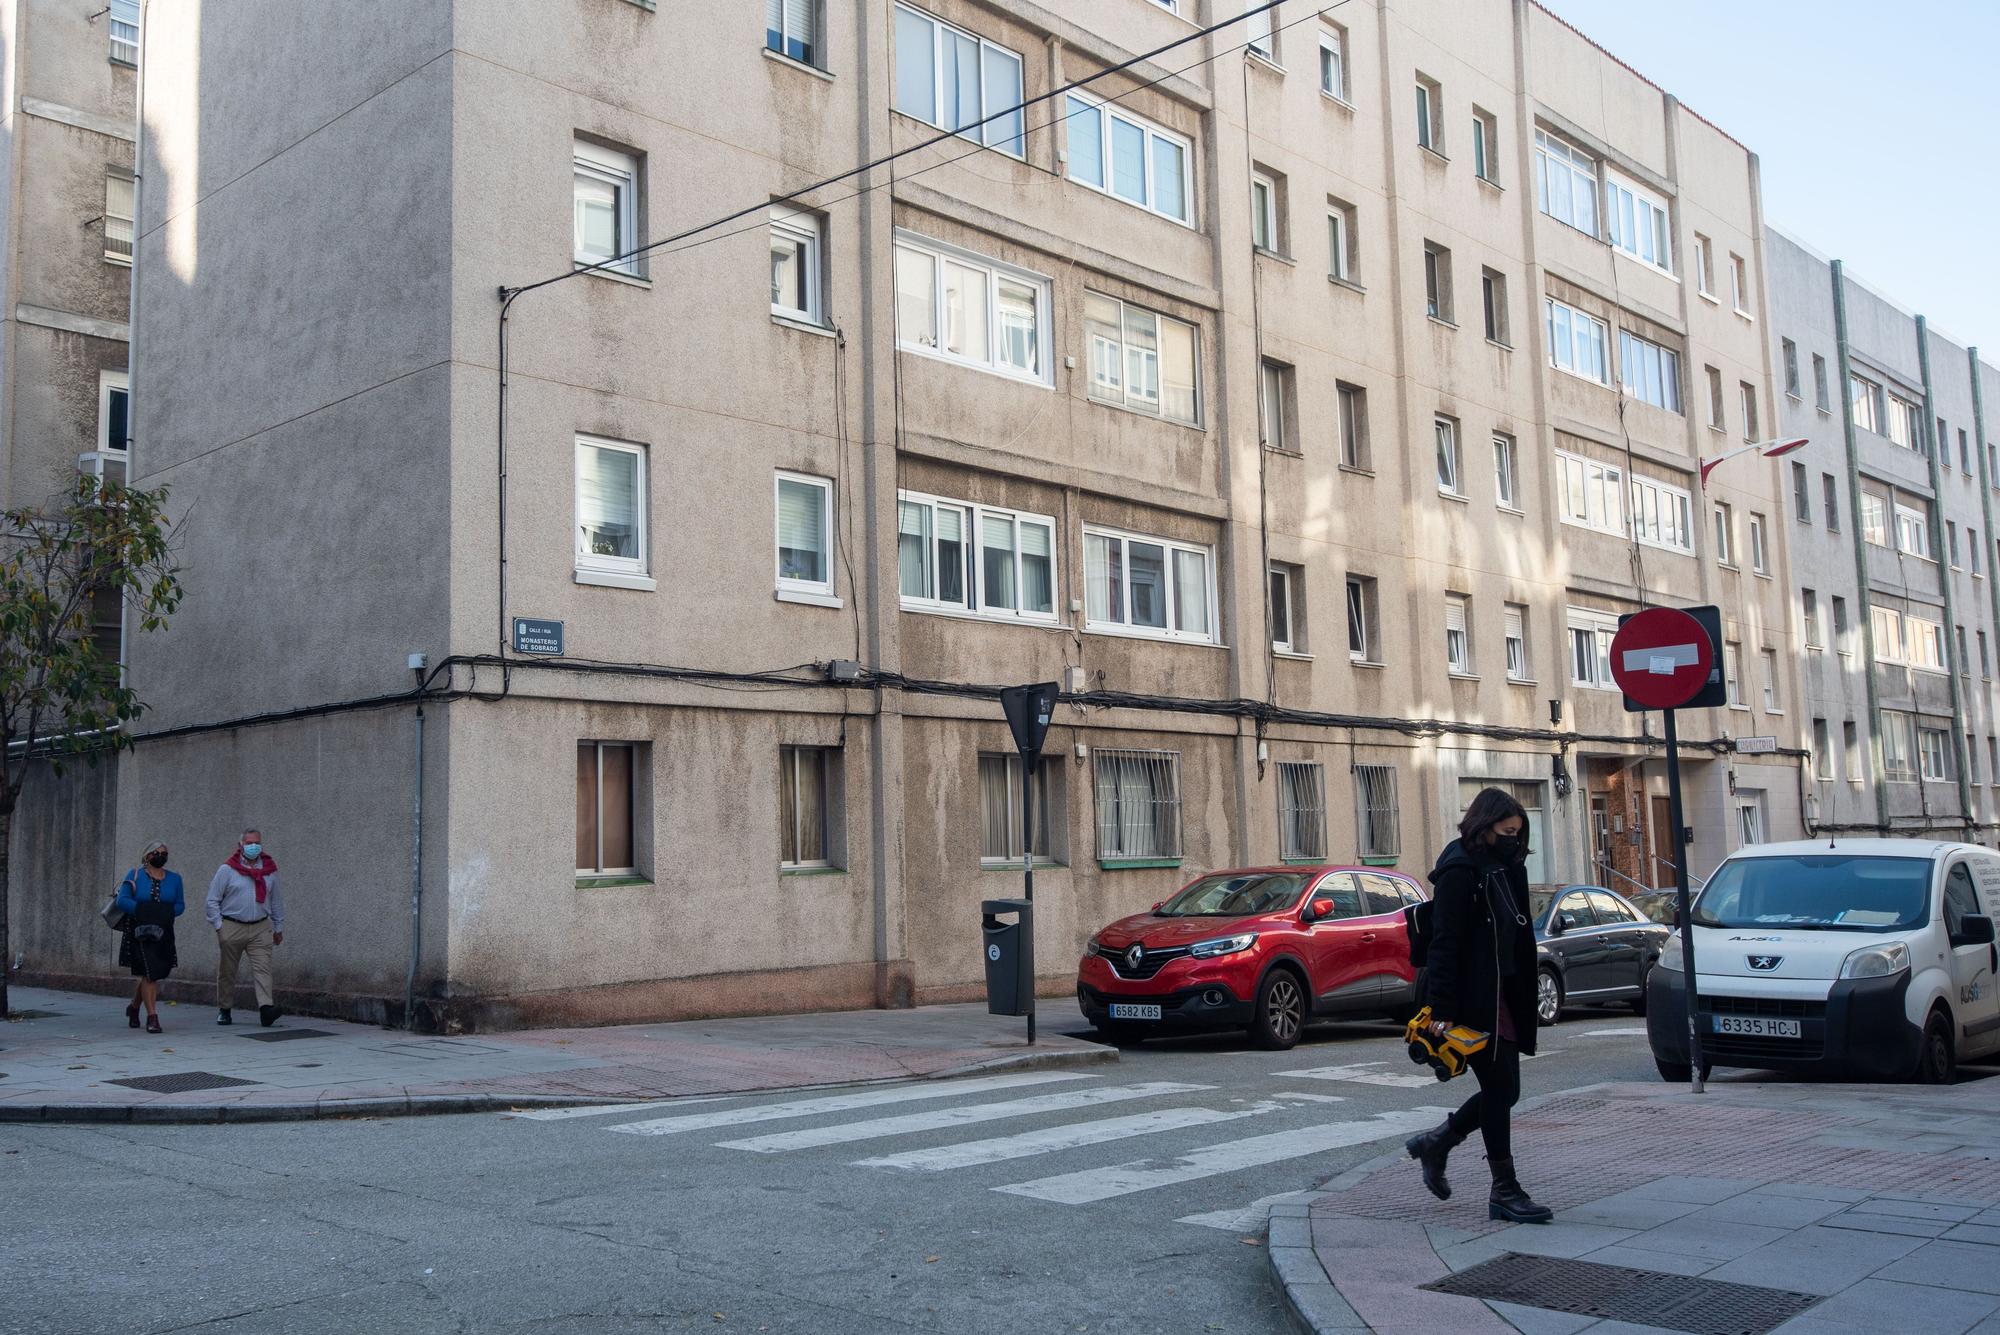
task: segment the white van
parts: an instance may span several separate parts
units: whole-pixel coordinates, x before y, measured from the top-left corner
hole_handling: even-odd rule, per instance
[[[1977,846],[1901,839],[1837,839],[1750,846],[1731,855],[1706,883],[1691,908],[1703,1065],[1811,1071],[1869,1080],[1951,1081],[1957,1062],[2000,1055],[2000,948],[1995,945],[1995,921],[2000,918],[2000,853]],[[1685,980],[1678,934],[1666,944],[1648,982],[1648,1034],[1663,1079],[1680,1082],[1690,1077]]]

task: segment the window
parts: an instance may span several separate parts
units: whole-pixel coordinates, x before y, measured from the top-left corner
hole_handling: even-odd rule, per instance
[[[1212,556],[1209,547],[1085,526],[1086,629],[1097,631],[1125,632],[1152,637],[1214,642],[1219,636],[1213,619]]]
[[[1884,777],[1891,782],[1914,782],[1916,778],[1915,743],[1913,721],[1910,715],[1882,710],[1879,716]]]
[[[1719,370],[1712,366],[1705,366],[1704,370],[1708,391],[1708,425],[1711,429],[1719,431],[1726,430],[1726,416],[1721,377]]]
[[[1624,392],[1642,401],[1675,413],[1681,412],[1681,395],[1679,357],[1677,353],[1621,328],[1619,332],[1621,370]]]
[[[1272,9],[1264,8],[1259,12],[1247,15],[1242,24],[1242,33],[1247,51],[1273,64],[1277,64],[1277,51]],[[1261,0],[1246,0],[1246,10],[1253,4],[1261,3]]]
[[[1852,653],[1846,599],[1838,594],[1831,597],[1831,614],[1833,643],[1837,651],[1843,655]]]
[[[1767,648],[1760,650],[1761,679],[1764,711],[1769,714],[1782,714],[1778,687],[1777,658],[1775,651]]]
[[[1625,533],[1623,473],[1619,468],[1579,456],[1558,451],[1555,456],[1558,473],[1560,513],[1563,522],[1621,536]]]
[[[1328,211],[1329,277],[1346,282],[1355,281],[1358,268],[1353,207],[1329,196]]]
[[[1617,630],[1617,617],[1587,609],[1569,607],[1567,622],[1571,644],[1571,685],[1608,691],[1618,689],[1612,676],[1610,647]]]
[[[1931,549],[1927,506],[1921,500],[1909,505],[1899,500],[1894,505],[1898,549],[1908,554],[1927,560],[1934,559]]]
[[[1504,275],[1490,268],[1482,268],[1481,285],[1485,338],[1504,347],[1510,345],[1508,322],[1506,280]]]
[[[1763,841],[1764,824],[1761,793],[1752,800],[1739,802],[1737,806],[1740,841],[1743,846],[1755,845]]]
[[[808,65],[821,66],[817,11],[821,0],[766,0],[766,49]]]
[[[1865,543],[1887,548],[1891,545],[1889,529],[1889,508],[1887,499],[1875,492],[1864,488],[1861,494],[1861,525]]]
[[[1303,569],[1299,566],[1273,561],[1268,569],[1272,647],[1280,653],[1295,653],[1304,651],[1303,618]]]
[[[1475,107],[1473,112],[1472,135],[1474,170],[1477,178],[1490,184],[1498,184],[1498,160],[1497,118],[1491,114]]]
[[[1694,266],[1698,292],[1702,295],[1714,298],[1714,284],[1712,258],[1712,243],[1709,238],[1699,233],[1694,233],[1693,244]]]
[[[1346,579],[1346,596],[1349,658],[1352,662],[1380,664],[1377,582],[1371,577],[1350,574]]]
[[[1016,755],[981,754],[978,759],[981,823],[980,855],[982,863],[1018,865],[1023,861],[1022,760]],[[1054,861],[1051,828],[1061,774],[1060,763],[1044,757],[1036,760],[1031,773],[1033,816],[1033,858],[1039,862]]]
[[[1795,400],[1801,397],[1800,376],[1797,345],[1793,340],[1785,338],[1781,340],[1781,351],[1786,394]]]
[[[1595,160],[1553,135],[1537,129],[1535,136],[1534,154],[1537,177],[1537,205],[1541,212],[1593,237],[1598,237],[1597,204],[1598,183]]]
[[[1919,425],[1919,409],[1917,405],[1897,395],[1889,394],[1888,401],[1887,436],[1895,445],[1921,453],[1923,448]]]
[[[1801,610],[1802,632],[1805,645],[1809,648],[1823,648],[1816,590],[1805,588],[1801,590]]]
[[[1843,762],[1844,770],[1850,782],[1859,783],[1863,775],[1857,725],[1852,721],[1847,721],[1842,723],[1843,751]]]
[[[130,440],[130,405],[129,372],[121,370],[103,370],[98,373],[99,388],[97,446],[98,451],[127,451]]]
[[[1969,477],[1972,473],[1972,468],[1969,457],[1969,443],[1966,429],[1961,427],[1957,430],[1958,449],[1961,471]],[[1942,427],[1939,434],[1942,440]]]
[[[1343,382],[1336,382],[1339,422],[1341,465],[1366,472],[1371,467],[1367,425],[1366,391],[1360,387]]]
[[[832,506],[833,484],[829,479],[781,472],[776,477],[776,538],[777,584],[778,592],[829,600],[833,599]]]
[[[1448,591],[1445,595],[1445,637],[1447,669],[1455,675],[1469,675],[1473,672],[1470,624],[1470,607],[1468,595]]]
[[[1050,291],[1048,279],[934,242],[899,233],[896,241],[895,272],[899,347],[1019,378],[1047,383]]]
[[[1492,438],[1494,458],[1496,504],[1505,509],[1519,509],[1516,441],[1512,437],[1497,432]]]
[[[822,868],[834,865],[832,820],[835,804],[832,789],[835,776],[834,759],[839,754],[836,748],[805,746],[780,746],[779,762],[780,865],[785,868]]]
[[[1749,517],[1749,535],[1751,567],[1754,572],[1761,574],[1769,574],[1765,516],[1753,512]]]
[[[1946,548],[1949,567],[1955,570],[1960,568],[1957,527],[1954,521],[1947,520],[1945,526],[1947,541]]]
[[[1613,248],[1668,274],[1673,270],[1668,209],[1665,201],[1631,181],[1607,169],[1605,176],[1606,207],[1609,239]]]
[[[109,0],[109,59],[112,63],[136,67],[138,63],[140,10],[139,0]]]
[[[1840,529],[1840,519],[1839,496],[1836,480],[1831,473],[1822,473],[1822,499],[1826,528],[1829,533],[1838,533]]]
[[[1069,93],[1066,101],[1067,173],[1072,180],[1178,222],[1191,221],[1191,146],[1187,140],[1112,103],[1099,101],[1078,93]]]
[[[637,445],[581,436],[577,437],[575,509],[576,539],[575,562],[578,573],[644,579],[647,569],[646,536],[647,483],[645,447]]]
[[[1944,655],[1944,633],[1942,624],[1910,613],[1903,617],[1905,649],[1908,663],[1912,668],[1935,672],[1947,671]]]
[[[1463,494],[1461,463],[1457,421],[1441,415],[1434,418],[1434,426],[1437,484],[1440,492],[1458,497]]]
[[[1830,780],[1834,778],[1834,760],[1832,752],[1830,728],[1825,718],[1814,718],[1813,723],[1813,766],[1815,777],[1821,780]]]
[[[1976,631],[1976,637],[1979,655],[1980,675],[1982,679],[1990,679],[1991,673],[1991,666],[1987,636],[1984,630]]]
[[[899,4],[895,9],[895,110],[948,131],[963,131],[968,137],[1016,157],[1024,155],[1023,64],[1019,54]]]
[[[1399,819],[1395,768],[1388,765],[1356,765],[1354,769],[1358,811],[1359,852],[1363,859],[1392,859],[1400,855]]]
[[[1966,630],[1963,624],[1959,624],[1954,627],[1956,644],[1958,669],[1961,675],[1970,676],[1970,656],[1968,650]]]
[[[1899,663],[1906,661],[1905,649],[1903,636],[1904,622],[1902,614],[1895,609],[1876,606],[1870,609],[1876,659],[1886,662]]]
[[[1747,382],[1739,382],[1739,395],[1744,425],[1743,436],[1746,441],[1755,441],[1760,440],[1757,395],[1754,386]]]
[[[1829,392],[1826,360],[1821,354],[1813,354],[1812,358],[1815,386],[1815,399],[1817,409],[1822,412],[1829,412]]]
[[[1161,859],[1178,859],[1181,855],[1181,818],[1180,759],[1179,752],[1099,749],[1092,753],[1098,834],[1098,855],[1101,861]]]
[[[1744,258],[1732,252],[1729,256],[1732,288],[1732,305],[1736,313],[1747,316],[1751,315],[1748,304],[1750,294],[1747,276],[1747,267]]]
[[[1317,763],[1280,761],[1277,767],[1281,860],[1322,862],[1327,856],[1326,818],[1323,768]]]
[[[1321,29],[1319,38],[1320,84],[1322,92],[1344,102],[1350,100],[1346,68],[1346,33],[1344,29],[1330,25]]]
[[[134,180],[130,173],[114,170],[107,173],[105,184],[105,199],[103,225],[105,259],[109,262],[128,266],[132,263],[133,241]]]
[[[1508,603],[1503,605],[1503,622],[1507,679],[1516,682],[1527,682],[1532,676],[1526,629],[1527,608],[1520,604]]]
[[[635,803],[635,746],[631,743],[579,742],[577,748],[576,830],[576,870],[580,876],[630,876],[637,872],[634,817]]]
[[[899,493],[898,558],[901,605],[908,610],[949,611],[1011,620],[1054,621],[1055,523],[1048,517],[905,492]]]
[[[1725,642],[1725,669],[1726,695],[1728,706],[1736,708],[1747,708],[1741,681],[1741,646],[1739,642]]]
[[[1259,172],[1253,174],[1251,183],[1252,231],[1253,247],[1267,252],[1278,253],[1281,249],[1279,226],[1279,186],[1275,177]]]
[[[1946,733],[1942,729],[1918,728],[1918,741],[1921,778],[1927,781],[1942,781],[1949,778],[1949,769],[1946,757],[1948,742]]]
[[[2000,739],[1990,733],[1987,738],[1989,763],[1988,770],[1989,784],[2000,785]]]
[[[1811,524],[1810,492],[1807,468],[1803,463],[1793,461],[1790,466],[1794,509],[1797,522]]]
[[[596,266],[633,276],[644,276],[640,257],[628,254],[638,247],[637,211],[639,167],[635,156],[579,139],[574,142],[573,229],[574,263],[580,266]]]
[[[1856,373],[1850,377],[1851,418],[1855,427],[1880,433],[1886,416],[1882,386]]]
[[[1693,555],[1692,498],[1686,491],[1651,478],[1636,476],[1631,481],[1631,513],[1634,535],[1642,544]]]
[[[1719,565],[1734,566],[1736,562],[1734,543],[1733,510],[1728,503],[1716,503],[1713,508],[1716,558]]]
[[[1199,423],[1198,338],[1195,326],[1098,293],[1085,291],[1084,322],[1088,354],[1090,395],[1094,400],[1192,425]]]
[[[771,308],[773,314],[817,325],[824,323],[822,292],[822,220],[816,215],[774,206],[771,216]]]
[[[1417,127],[1417,141],[1420,147],[1442,155],[1444,151],[1441,115],[1441,88],[1436,82],[1418,74],[1415,83]]]
[[[1609,384],[1607,345],[1608,329],[1604,322],[1551,298],[1546,298],[1546,305],[1551,365],[1601,384]]]
[[[1968,782],[1976,784],[1980,782],[1978,762],[1978,753],[1975,736],[1969,732],[1965,737],[1965,753]]]
[[[1435,242],[1426,241],[1424,245],[1424,268],[1427,316],[1449,324],[1454,322],[1451,256],[1449,249]]]
[[[1293,367],[1266,358],[1259,365],[1259,406],[1262,443],[1268,448],[1298,452],[1301,446],[1288,420],[1287,405],[1292,399]]]

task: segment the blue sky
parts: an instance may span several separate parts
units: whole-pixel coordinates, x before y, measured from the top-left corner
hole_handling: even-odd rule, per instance
[[[1958,342],[1979,345],[1985,362],[2000,365],[2000,164],[1990,149],[2000,108],[2000,6],[1992,0],[1901,0],[1891,9],[1844,0],[1541,0],[1546,6],[1760,155],[1766,220],[1826,256],[1845,260],[1850,274]]]

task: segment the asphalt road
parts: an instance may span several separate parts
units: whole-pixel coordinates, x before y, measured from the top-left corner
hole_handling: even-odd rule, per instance
[[[1291,1053],[1260,1053],[1234,1035],[1149,1043],[1116,1067],[699,1100],[576,1116],[500,1115],[157,1128],[0,1126],[0,1331],[63,1334],[199,1331],[206,1335],[464,1331],[578,1335],[692,1331],[896,1335],[902,1332],[1261,1333],[1287,1330],[1260,1245],[1269,1198],[1308,1189],[1390,1148],[1472,1087],[1439,1085],[1411,1064],[1388,1024],[1317,1028]],[[1655,1078],[1640,1020],[1620,1012],[1577,1012],[1542,1036],[1543,1054],[1523,1067],[1527,1097],[1609,1080]],[[1483,1207],[1483,1164],[1474,1150],[1457,1171],[1467,1212]]]

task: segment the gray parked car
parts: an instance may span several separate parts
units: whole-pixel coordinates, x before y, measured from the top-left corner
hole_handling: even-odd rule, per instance
[[[1636,1014],[1645,1013],[1647,977],[1671,932],[1621,895],[1594,886],[1574,885],[1535,891],[1531,897],[1539,963],[1537,1010],[1541,1025],[1557,1024],[1566,1005],[1628,1003]]]

